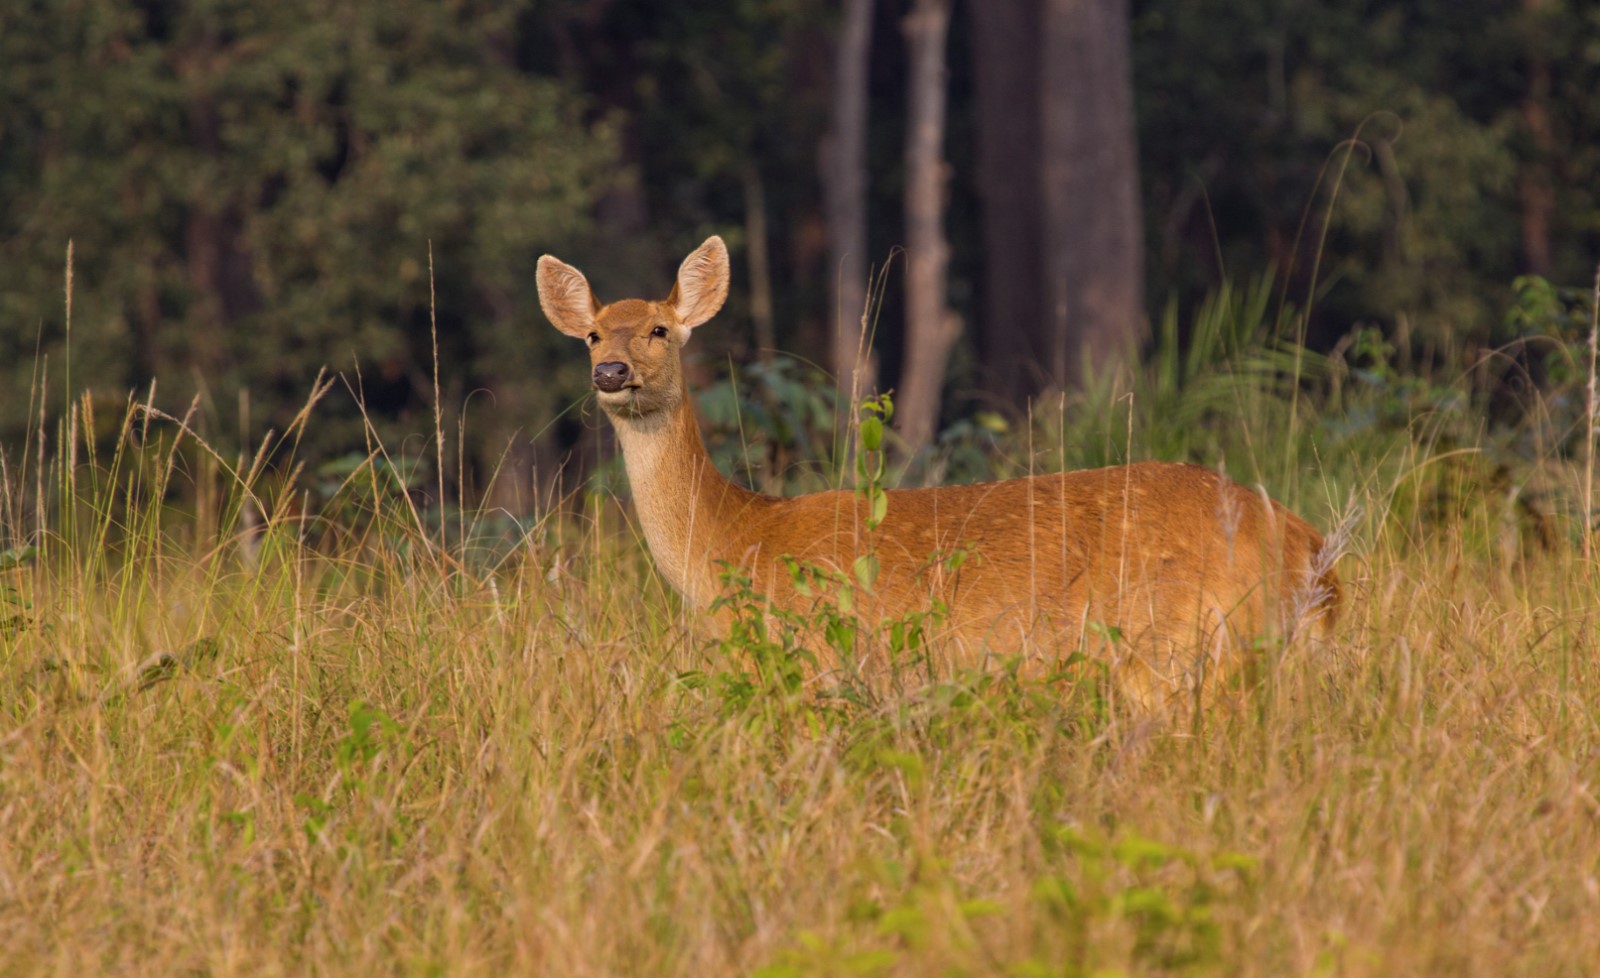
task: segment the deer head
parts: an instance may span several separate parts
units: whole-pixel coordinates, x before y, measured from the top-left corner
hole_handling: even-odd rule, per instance
[[[679,354],[694,328],[709,320],[723,305],[729,288],[729,258],[722,238],[713,235],[682,262],[672,292],[663,302],[629,299],[602,306],[580,271],[546,254],[537,264],[537,284],[542,310],[559,331],[586,341],[590,350],[593,384],[601,407],[614,417],[640,417],[676,407],[685,395]]]

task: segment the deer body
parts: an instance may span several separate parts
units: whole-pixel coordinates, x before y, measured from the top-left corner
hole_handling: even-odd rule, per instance
[[[686,260],[666,302],[623,301],[601,307],[579,272],[546,255],[539,263],[540,303],[559,329],[589,341],[598,399],[615,426],[645,539],[663,576],[692,606],[708,607],[720,592],[724,567],[745,568],[755,589],[781,606],[804,612],[814,599],[797,591],[786,558],[848,576],[856,557],[870,548],[879,561],[878,579],[859,602],[868,619],[925,610],[936,597],[949,609],[938,635],[966,659],[986,653],[1053,653],[1100,643],[1123,689],[1145,704],[1190,690],[1200,678],[1237,667],[1242,642],[1292,627],[1307,610],[1330,620],[1339,596],[1337,576],[1318,559],[1324,540],[1307,522],[1277,504],[1199,466],[1154,462],[973,485],[890,491],[887,515],[869,534],[863,496],[848,490],[779,498],[751,492],[720,476],[706,452],[682,377],[678,352],[692,330],[716,313],[727,293],[727,256],[720,239],[711,238]],[[1117,639],[1088,634],[1093,623],[1116,628]],[[963,552],[960,563],[941,558]]]

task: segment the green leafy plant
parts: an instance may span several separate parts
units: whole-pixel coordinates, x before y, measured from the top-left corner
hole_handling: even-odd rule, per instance
[[[834,677],[832,684],[818,686],[819,696],[838,702],[870,707],[879,697],[876,684],[860,667],[870,651],[882,651],[893,684],[927,661],[928,638],[948,613],[943,601],[934,597],[928,608],[878,620],[863,619],[863,595],[872,595],[882,569],[876,550],[876,536],[888,514],[886,427],[895,410],[890,393],[870,397],[861,404],[862,419],[857,432],[856,493],[861,502],[864,545],[846,574],[786,556],[782,558],[792,591],[810,604],[803,610],[777,605],[755,588],[748,572],[725,564],[722,576],[723,590],[711,609],[729,613],[729,630],[717,645],[718,670],[681,672],[678,680],[685,688],[713,691],[721,715],[745,714],[753,709],[767,721],[802,713],[814,724],[830,716],[817,702],[806,704],[803,696],[807,678],[824,672]],[[930,555],[929,562],[952,574],[969,556],[963,548],[949,554]]]
[[[8,582],[0,581],[0,639],[14,637],[31,626],[32,620],[28,613],[32,605],[21,590]],[[14,547],[0,553],[0,573],[18,569],[32,563],[39,555],[36,547]]]
[[[406,821],[388,800],[398,788],[413,752],[400,725],[386,712],[359,698],[349,702],[345,732],[333,745],[332,760],[339,778],[323,793],[297,792],[292,799],[304,811],[303,828],[308,840],[336,842],[341,850],[359,846],[373,832],[389,846],[400,842]],[[350,816],[337,839],[329,838],[334,817],[347,810]],[[369,804],[356,804],[364,798]],[[375,808],[381,817],[373,818]]]
[[[946,861],[922,856],[910,869],[890,861],[868,869],[876,896],[857,896],[844,920],[828,930],[805,929],[755,973],[763,978],[803,978],[844,975],[1001,973],[1029,978],[1079,978],[1122,973],[1215,974],[1226,965],[1223,928],[1215,912],[1250,885],[1256,860],[1231,850],[1207,856],[1131,832],[1112,837],[1069,826],[1046,828],[1040,839],[1051,871],[1031,880],[1024,899],[1037,913],[1032,953],[1018,955],[1010,944],[985,939],[982,919],[1018,916],[1023,894],[975,895],[955,878]],[[897,760],[912,781],[923,777],[920,761],[910,757]]]
[[[1101,966],[1089,952],[1091,928],[1107,926],[1128,931],[1132,939],[1129,956],[1135,965],[1174,974],[1222,965],[1222,933],[1214,915],[1217,904],[1231,897],[1241,881],[1247,883],[1256,860],[1242,853],[1228,852],[1207,856],[1130,832],[1114,837],[1070,826],[1060,826],[1044,833],[1045,850],[1065,865],[1062,872],[1035,880],[1031,898],[1070,935],[1064,946],[1065,960],[1030,959],[1015,965],[1014,973],[1029,976],[1097,974]]]

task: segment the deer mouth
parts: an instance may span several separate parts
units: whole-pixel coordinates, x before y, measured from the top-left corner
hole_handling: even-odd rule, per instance
[[[596,389],[597,399],[601,406],[614,411],[631,414],[643,413],[645,402],[641,394],[642,384],[630,383],[616,390]]]

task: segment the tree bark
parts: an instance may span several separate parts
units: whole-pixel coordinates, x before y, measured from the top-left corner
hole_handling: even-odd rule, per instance
[[[222,377],[229,366],[229,334],[236,320],[260,308],[253,275],[254,265],[245,236],[245,208],[240,195],[212,186],[191,195],[184,225],[184,259],[191,298],[185,314],[188,324],[181,343],[159,344],[148,365],[153,375],[177,370],[213,380]],[[187,90],[186,119],[188,140],[195,154],[212,161],[225,157],[223,134],[224,119],[213,91],[219,77],[225,74],[233,52],[226,48],[215,29],[207,29],[175,58],[177,73]]]
[[[1006,0],[996,3],[970,5],[978,125],[977,172],[983,255],[983,322],[975,332],[985,388],[997,392],[1019,409],[1043,388],[1046,344],[1043,312],[1040,186],[1041,115],[1039,50],[1042,15],[1040,0]]]
[[[1132,92],[1128,0],[1045,0],[1041,84],[1045,109],[1042,123],[1045,280],[1046,313],[1050,329],[1047,366],[1052,384],[1073,387],[1091,374],[1100,375],[1132,356],[1146,329],[1143,307],[1143,247]]]
[[[905,212],[907,252],[905,355],[901,394],[896,406],[898,428],[909,454],[918,452],[932,440],[938,426],[943,378],[949,353],[960,333],[960,320],[947,304],[947,271],[950,252],[943,225],[947,170],[943,157],[946,105],[946,47],[952,0],[918,0],[903,22],[908,45],[910,81],[907,130]]]
[[[1556,202],[1549,162],[1556,150],[1548,107],[1552,81],[1549,57],[1539,42],[1543,35],[1538,19],[1546,6],[1546,0],[1523,0],[1522,6],[1529,23],[1527,87],[1521,105],[1521,115],[1533,149],[1532,158],[1522,162],[1518,176],[1522,246],[1525,272],[1548,278],[1552,270],[1551,226]]]
[[[873,7],[873,0],[846,0],[838,41],[833,96],[833,127],[822,148],[823,191],[828,222],[832,332],[832,365],[841,394],[853,399],[869,392],[875,381],[874,363],[867,345],[867,235],[866,231],[868,76]]]
[[[776,348],[775,321],[768,236],[767,211],[764,182],[757,167],[751,162],[744,167],[741,174],[744,193],[747,255],[749,263],[751,287],[751,313],[754,326],[756,353],[762,362],[770,361]]]

